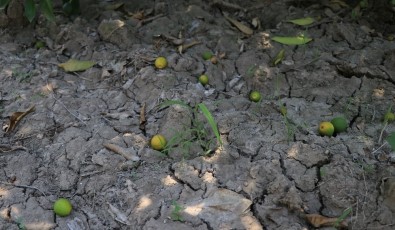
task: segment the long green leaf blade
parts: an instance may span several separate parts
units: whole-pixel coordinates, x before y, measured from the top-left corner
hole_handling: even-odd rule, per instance
[[[53,12],[53,8],[52,1],[50,0],[41,0],[40,2],[40,6],[43,13],[47,19],[48,20],[53,22],[54,20],[55,22],[55,17]]]
[[[36,14],[36,6],[34,0],[26,0],[25,3],[25,10],[24,14],[29,21],[30,22],[32,22]]]
[[[289,37],[280,37],[276,36],[271,39],[282,44],[289,45],[302,45],[307,43],[313,40],[311,39],[313,38],[303,37],[305,36]]]
[[[393,151],[395,151],[395,132],[393,132],[386,138],[388,139],[386,139],[388,143],[389,143]]]
[[[198,106],[199,108],[202,112],[206,118],[210,125],[217,139],[221,146],[223,144],[221,139],[220,137],[220,133],[219,133],[217,125],[212,115],[209,111],[205,104],[201,103],[199,103]]]
[[[159,110],[173,105],[179,105],[185,107],[189,109],[191,109],[191,107],[187,104],[182,101],[178,100],[168,100],[166,101],[165,101],[159,105]]]
[[[0,10],[4,10],[7,6],[11,0],[0,0]]]
[[[311,24],[315,21],[314,18],[310,17],[305,17],[307,18],[302,18],[290,20],[287,21],[290,22],[294,24],[302,26],[306,26]]]

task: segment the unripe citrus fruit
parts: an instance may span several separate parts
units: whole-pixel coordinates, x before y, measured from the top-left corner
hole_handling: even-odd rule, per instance
[[[206,75],[201,75],[199,78],[199,82],[204,86],[208,84],[209,80],[208,76]]]
[[[64,198],[58,198],[60,199],[56,200],[53,206],[53,209],[56,214],[62,217],[68,216],[71,212],[72,210],[72,206],[69,200]]]
[[[261,100],[261,96],[260,92],[259,92],[255,90],[254,90],[252,91],[251,91],[249,95],[249,99],[254,102],[259,102]]]
[[[214,55],[209,51],[206,51],[202,53],[202,57],[204,60],[208,60],[212,58],[211,57]]]
[[[327,136],[331,137],[334,133],[334,127],[332,123],[331,122],[323,121],[325,122],[321,122],[319,126],[319,134],[323,136]]]
[[[343,132],[347,130],[348,126],[348,124],[347,120],[343,117],[336,117],[331,120],[332,125],[334,126],[334,132],[337,133]]]
[[[151,138],[150,144],[153,149],[159,151],[163,150],[166,146],[167,142],[164,136],[159,134],[155,135]]]
[[[155,63],[155,67],[159,69],[163,69],[163,68],[167,67],[167,61],[165,57],[158,57],[157,59],[156,57]]]
[[[395,121],[395,114],[391,112],[387,112],[384,117],[384,121],[387,122],[391,122]]]

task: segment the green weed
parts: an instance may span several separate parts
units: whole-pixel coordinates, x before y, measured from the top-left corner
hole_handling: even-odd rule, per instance
[[[23,224],[23,219],[22,217],[18,217],[16,221],[17,226],[19,230],[26,230],[26,227],[24,223]]]
[[[170,218],[174,221],[178,221],[183,222],[184,220],[181,214],[181,213],[184,209],[184,207],[183,207],[175,201],[172,201],[173,209],[170,215]]]
[[[163,152],[167,155],[173,149],[177,147],[182,150],[182,154],[185,158],[189,155],[191,147],[195,142],[202,147],[206,155],[214,150],[210,148],[215,139],[220,146],[223,144],[220,135],[217,125],[212,115],[205,104],[200,103],[194,107],[192,107],[182,101],[176,100],[169,100],[160,104],[159,109],[162,109],[172,105],[179,105],[187,108],[192,111],[192,122],[191,127],[187,127],[183,130],[177,130],[176,134],[170,139],[168,141],[166,148]],[[206,123],[200,120],[198,118],[199,111],[203,114],[206,119]],[[210,137],[210,133],[206,126],[207,122],[216,138]]]
[[[348,207],[350,208],[345,209],[340,217],[339,216],[334,224],[334,227],[339,227],[340,223],[345,220],[350,213],[352,213],[352,207]]]

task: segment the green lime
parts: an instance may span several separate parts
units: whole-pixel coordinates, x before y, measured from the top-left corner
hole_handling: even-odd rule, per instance
[[[155,67],[159,69],[163,69],[163,68],[167,67],[167,59],[164,57],[157,57],[155,61]]]
[[[323,136],[327,136],[331,137],[334,133],[334,127],[332,123],[331,122],[323,121],[325,122],[321,122],[319,126],[319,130],[318,130],[320,135]]]
[[[389,123],[395,121],[395,114],[391,112],[387,112],[384,116],[384,121]]]
[[[155,135],[151,138],[150,144],[153,149],[159,151],[161,151],[166,148],[167,142],[164,136],[159,134]]]
[[[56,200],[53,206],[53,209],[56,214],[62,217],[68,216],[71,212],[72,210],[72,206],[69,200],[64,198],[58,198],[60,199]]]
[[[208,84],[209,80],[208,76],[206,75],[201,75],[199,78],[199,82],[204,86]]]
[[[348,127],[348,123],[346,119],[343,117],[336,117],[331,120],[331,122],[334,127],[334,132],[336,133],[340,133],[346,131]]]
[[[210,51],[206,51],[202,53],[202,57],[204,60],[208,60],[212,58],[213,55]]]
[[[38,49],[45,47],[45,43],[42,41],[37,41],[35,44],[35,48]]]
[[[249,99],[254,102],[259,102],[261,100],[261,96],[260,92],[259,92],[255,90],[254,90],[252,91],[251,91],[249,95]]]

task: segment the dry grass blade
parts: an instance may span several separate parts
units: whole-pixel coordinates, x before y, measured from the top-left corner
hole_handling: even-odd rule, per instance
[[[253,30],[247,26],[238,21],[231,18],[225,15],[223,16],[232,24],[242,32],[246,34],[247,35],[251,35],[253,34]]]
[[[15,112],[10,116],[8,124],[6,124],[3,128],[6,133],[9,133],[13,131],[18,123],[19,123],[21,119],[30,113],[36,110],[34,105],[29,108],[29,109],[24,112]]]

